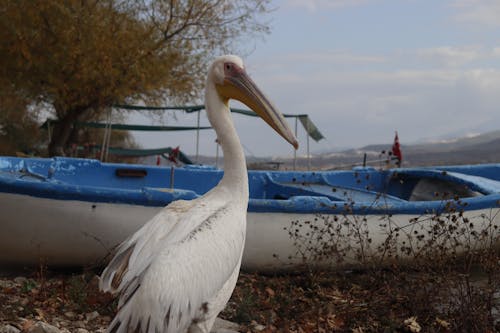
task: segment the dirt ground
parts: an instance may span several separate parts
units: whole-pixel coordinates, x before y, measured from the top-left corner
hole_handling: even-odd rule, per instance
[[[412,270],[385,270],[318,272],[306,270],[298,274],[276,275],[241,274],[236,288],[230,301],[220,317],[241,324],[240,332],[451,332],[500,332],[499,317],[499,293],[489,290],[495,281],[488,281],[487,276],[478,284],[462,274],[449,273],[445,276]],[[85,332],[104,332],[116,310],[116,301],[109,295],[98,292],[98,272],[51,272],[45,271],[26,271],[0,278],[0,326],[9,324],[21,329],[37,321],[44,321],[66,332]]]

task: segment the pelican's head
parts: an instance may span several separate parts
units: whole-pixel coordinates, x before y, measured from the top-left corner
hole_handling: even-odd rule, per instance
[[[297,149],[298,147],[298,142],[288,125],[284,117],[263,93],[246,73],[243,62],[239,57],[231,55],[225,55],[217,58],[210,67],[209,74],[209,79],[215,83],[216,90],[223,101],[227,103],[228,99],[235,99],[243,103],[255,112],[284,138]]]

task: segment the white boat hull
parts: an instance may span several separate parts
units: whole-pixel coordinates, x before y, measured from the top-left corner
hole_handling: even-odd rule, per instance
[[[271,271],[290,269],[306,263],[337,265],[366,263],[370,259],[380,260],[410,255],[404,247],[411,243],[415,250],[433,238],[440,237],[428,232],[436,222],[432,218],[407,214],[390,216],[376,215],[357,216],[353,215],[332,215],[248,212],[247,236],[242,266],[246,270]],[[122,204],[51,199],[8,193],[0,193],[2,212],[0,220],[0,265],[36,265],[40,264],[74,266],[97,265],[105,263],[115,247],[157,213],[161,208]],[[494,226],[500,227],[498,208],[466,211],[459,219],[468,218],[474,227],[467,225],[466,233],[475,230],[478,237],[468,238],[469,246],[490,246],[489,241],[498,241],[498,233],[480,236],[483,231]],[[458,223],[448,216],[449,223]],[[459,232],[455,230],[455,237],[460,238]],[[419,223],[411,222],[418,217]],[[322,236],[318,239],[320,231]]]

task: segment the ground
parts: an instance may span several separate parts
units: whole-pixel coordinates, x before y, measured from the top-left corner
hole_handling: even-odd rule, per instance
[[[494,332],[500,329],[498,322],[499,297],[498,292],[491,291],[491,286],[498,286],[498,275],[487,274],[472,278],[461,273],[448,270],[447,275],[432,274],[427,270],[389,268],[382,269],[329,271],[317,271],[306,269],[297,274],[277,275],[241,274],[230,302],[221,317],[241,324],[240,332],[456,332]],[[110,295],[99,293],[97,286],[98,279],[95,271],[79,272],[52,272],[45,270],[31,270],[0,278],[0,328],[8,324],[24,330],[38,321],[46,322],[66,332],[103,332],[116,311],[116,302]]]

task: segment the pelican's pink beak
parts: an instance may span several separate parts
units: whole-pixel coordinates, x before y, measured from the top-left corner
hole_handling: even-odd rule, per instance
[[[284,117],[273,104],[261,91],[258,87],[248,75],[244,69],[231,62],[224,63],[225,78],[223,84],[217,84],[216,87],[219,94],[226,99],[235,99],[243,103],[255,112],[296,149],[298,149],[298,142]]]

